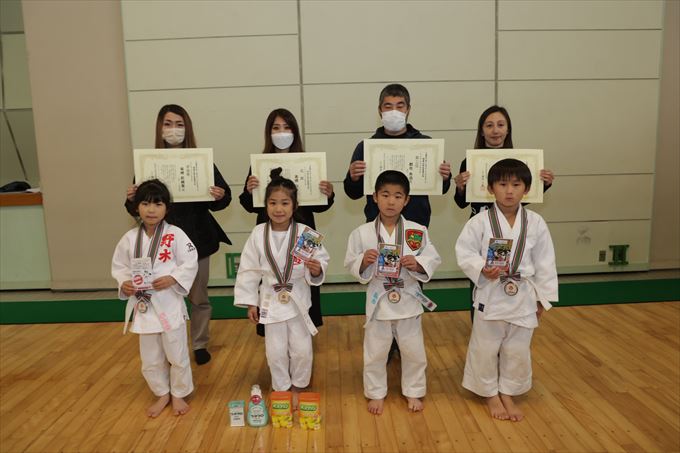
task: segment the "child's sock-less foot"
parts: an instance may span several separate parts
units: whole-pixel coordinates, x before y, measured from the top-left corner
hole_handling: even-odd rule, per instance
[[[168,404],[170,400],[170,395],[166,394],[158,398],[156,402],[147,409],[147,416],[152,418],[156,418]]]
[[[184,415],[190,411],[190,407],[183,398],[179,398],[172,395],[172,401],[173,411],[174,415]]]
[[[513,421],[521,421],[523,418],[523,413],[515,403],[510,395],[500,394],[500,399],[507,412],[509,419]]]
[[[384,401],[384,399],[371,399],[368,403],[368,411],[373,414],[376,415],[381,415],[383,411]]]
[[[509,420],[509,415],[498,394],[491,397],[487,397],[486,400],[491,416],[496,419],[501,420]]]
[[[418,398],[413,398],[407,397],[408,406],[408,410],[411,412],[418,412],[423,410],[424,409],[424,405],[422,399]]]

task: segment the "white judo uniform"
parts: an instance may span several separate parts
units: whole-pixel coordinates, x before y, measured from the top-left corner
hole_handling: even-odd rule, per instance
[[[153,264],[153,280],[161,276],[170,275],[178,282],[171,287],[159,291],[149,290],[150,302],[147,312],[143,313],[137,309],[138,297],[133,295],[129,297],[123,294],[121,287],[124,282],[132,279],[131,263],[133,259],[138,228],[128,231],[117,244],[112,261],[112,275],[118,282],[120,300],[127,300],[124,333],[132,316],[130,332],[139,334],[142,373],[153,393],[158,397],[168,394],[182,399],[194,390],[187,341],[186,322],[188,314],[183,297],[187,295],[192,285],[198,269],[196,248],[183,231],[177,227],[164,222],[157,228],[163,228],[160,245]],[[141,257],[147,257],[152,239],[142,234]]]
[[[514,239],[510,256],[512,258],[518,245],[523,215],[527,216],[526,246],[518,270],[521,279],[517,282],[518,291],[514,296],[506,295],[501,279],[487,280],[481,272],[485,264],[490,238],[494,237],[488,212],[484,211],[471,218],[466,224],[456,243],[455,249],[458,265],[476,286],[473,296],[475,312],[474,321],[465,364],[463,387],[483,397],[489,397],[501,393],[509,395],[521,395],[531,388],[532,376],[530,346],[533,329],[539,325],[536,314],[538,301],[547,311],[558,298],[558,283],[553,245],[548,227],[541,216],[521,207],[512,228],[498,207],[493,204],[504,239]]]
[[[326,249],[321,244],[312,257],[320,262],[322,271],[318,277],[312,277],[309,270],[301,259],[293,256],[293,267],[289,282],[293,285],[287,302],[282,302],[279,297],[280,292],[285,290],[276,291],[277,279],[266,256],[264,238],[266,224],[262,223],[254,228],[242,251],[234,291],[234,305],[243,308],[256,305],[260,310],[259,322],[265,326],[265,346],[267,359],[272,377],[272,388],[276,391],[287,391],[292,386],[303,388],[308,386],[311,378],[313,360],[312,337],[316,330],[308,314],[311,303],[311,293],[310,286],[320,286],[324,281],[329,259]],[[271,252],[282,275],[289,255],[288,246],[291,233],[297,239],[307,226],[298,222],[294,232],[292,222],[287,231],[283,232],[271,231],[268,239]]]
[[[384,399],[388,392],[386,364],[393,337],[398,342],[402,365],[401,387],[404,396],[414,398],[423,398],[426,393],[426,375],[427,359],[425,351],[421,324],[424,298],[419,282],[428,282],[442,261],[429,237],[427,228],[419,224],[406,220],[402,217],[404,240],[402,256],[413,255],[426,273],[412,272],[401,266],[399,278],[403,280],[403,288],[398,288],[401,298],[395,303],[388,300],[388,292],[396,288],[385,289],[386,278],[376,276],[376,263],[369,266],[361,273],[360,268],[366,250],[377,249],[379,243],[374,221],[367,223],[354,230],[349,237],[344,266],[361,284],[368,284],[366,299],[366,319],[364,337],[364,368],[363,375],[365,396],[370,399]],[[380,236],[383,243],[396,244],[397,232],[396,226],[390,235],[380,222]]]

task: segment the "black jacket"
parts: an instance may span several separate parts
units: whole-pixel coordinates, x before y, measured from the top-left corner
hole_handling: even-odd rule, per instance
[[[211,255],[218,251],[220,241],[230,245],[232,244],[225,233],[209,211],[218,211],[226,208],[232,202],[231,190],[215,165],[214,170],[214,185],[225,190],[225,196],[218,201],[208,202],[195,202],[173,203],[166,217],[166,221],[182,229],[197,248],[198,258],[203,258]],[[138,216],[134,203],[126,199],[125,206],[129,214],[134,217]]]
[[[412,195],[409,202],[401,213],[407,219],[425,226],[429,226],[431,214],[431,208],[428,196],[424,195]],[[430,137],[423,134],[408,123],[407,130],[404,134],[397,136],[386,135],[384,127],[378,128],[375,133],[371,138],[376,139],[429,139]],[[364,185],[363,176],[356,182],[352,181],[348,170],[343,183],[345,192],[351,199],[359,199],[364,195],[363,186]],[[373,220],[378,216],[378,208],[373,199],[371,194],[366,197],[366,204],[364,211],[367,223]],[[352,156],[351,161],[364,160],[364,153],[363,140],[356,147]],[[451,184],[451,176],[443,182],[443,193],[447,193]]]

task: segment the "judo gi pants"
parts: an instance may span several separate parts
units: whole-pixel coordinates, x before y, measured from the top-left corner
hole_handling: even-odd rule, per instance
[[[475,316],[468,348],[463,379],[463,387],[483,397],[490,397],[501,393],[512,396],[524,394],[531,388],[532,380],[532,375],[530,345],[533,332],[532,328],[521,327],[501,320],[486,321],[480,316]]]
[[[427,361],[421,325],[422,316],[396,320],[371,320],[365,328],[364,337],[364,368],[363,375],[365,396],[369,399],[382,399],[386,397],[388,388],[386,364],[393,338],[396,339],[400,351],[402,376],[401,381],[402,394],[407,397],[414,398],[423,398],[426,393],[426,375]]]
[[[192,349],[194,350],[207,348],[209,337],[209,324],[211,317],[212,307],[208,298],[208,287],[210,256],[198,259],[198,271],[193,284],[188,295],[191,305],[191,318],[190,327],[192,343]]]
[[[194,390],[187,341],[186,325],[182,324],[179,328],[166,332],[139,335],[140,343],[140,353],[142,365],[142,373],[153,393],[159,397],[170,393],[173,397],[184,398]]]
[[[265,325],[265,343],[266,355],[272,378],[272,388],[276,391],[287,391],[293,386],[300,388],[308,387],[311,379],[313,359],[312,337],[299,314],[294,318],[284,321]]]

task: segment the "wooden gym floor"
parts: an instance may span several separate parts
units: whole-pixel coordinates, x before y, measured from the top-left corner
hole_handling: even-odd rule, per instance
[[[518,423],[491,420],[483,401],[460,386],[470,328],[469,312],[426,313],[423,323],[428,357],[428,392],[423,413],[409,414],[399,391],[399,360],[389,365],[389,392],[383,416],[369,415],[362,389],[362,316],[327,317],[314,343],[315,351],[312,390],[322,392],[322,431],[306,432],[296,426],[292,429],[229,427],[228,400],[247,399],[251,384],[258,383],[268,392],[271,383],[264,353],[264,342],[256,336],[254,327],[245,320],[216,320],[211,324],[213,360],[207,365],[194,368],[195,395],[190,399],[191,413],[175,418],[168,407],[158,419],[147,419],[145,410],[154,400],[141,375],[136,334],[122,335],[122,323],[0,325],[0,452],[249,452],[253,451],[372,452],[673,452],[680,451],[680,302],[554,308],[545,315],[533,339],[534,389],[518,400],[526,418]]]

